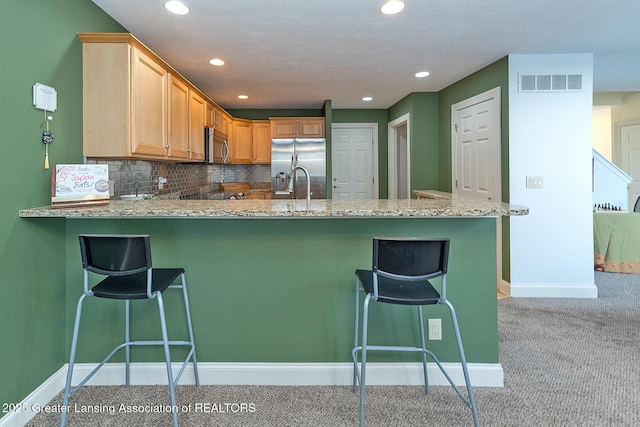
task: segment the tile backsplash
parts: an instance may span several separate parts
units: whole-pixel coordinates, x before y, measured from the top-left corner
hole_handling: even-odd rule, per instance
[[[190,164],[136,160],[118,160],[94,158],[87,158],[87,162],[92,164],[99,163],[107,164],[109,168],[109,177],[113,185],[113,196],[117,197],[125,194],[144,193],[151,193],[155,195],[167,195],[177,193],[187,195],[199,193],[201,188],[225,182],[245,182],[263,187],[270,185],[270,165],[226,165]],[[158,185],[160,177],[166,178],[166,182],[161,190]]]

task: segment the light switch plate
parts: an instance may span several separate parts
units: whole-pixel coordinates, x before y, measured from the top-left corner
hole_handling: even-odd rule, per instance
[[[543,177],[541,176],[527,176],[526,179],[526,188],[529,189],[539,189],[543,188]]]

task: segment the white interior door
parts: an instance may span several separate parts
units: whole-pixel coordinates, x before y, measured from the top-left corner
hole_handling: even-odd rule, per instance
[[[620,142],[621,168],[636,181],[640,181],[640,124],[632,124],[620,126]]]
[[[377,167],[377,124],[332,124],[332,199],[374,199],[378,197],[378,193],[376,185]]]
[[[500,188],[500,129],[499,106],[499,87],[452,106],[452,183],[453,193],[497,201],[501,201]]]

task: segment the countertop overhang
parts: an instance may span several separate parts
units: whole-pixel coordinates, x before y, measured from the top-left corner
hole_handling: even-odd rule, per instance
[[[133,201],[111,200],[108,205],[89,207],[54,207],[48,206],[19,210],[19,216],[25,218],[220,218],[339,218],[404,217],[424,218],[431,217],[494,217],[527,215],[529,211],[526,207],[471,198],[451,197],[393,200],[382,199],[372,200],[328,200],[322,199],[307,201],[303,199],[289,200],[165,200],[157,199]]]

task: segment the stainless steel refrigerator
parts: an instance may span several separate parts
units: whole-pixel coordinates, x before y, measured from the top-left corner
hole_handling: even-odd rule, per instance
[[[290,174],[294,166],[302,166],[308,170],[310,176],[311,198],[316,199],[326,199],[326,140],[322,138],[301,138],[299,139],[272,139],[271,173],[272,179],[272,198],[297,198],[304,199],[306,195],[306,177],[302,171],[298,170],[294,176],[294,190],[293,194],[288,191]]]

